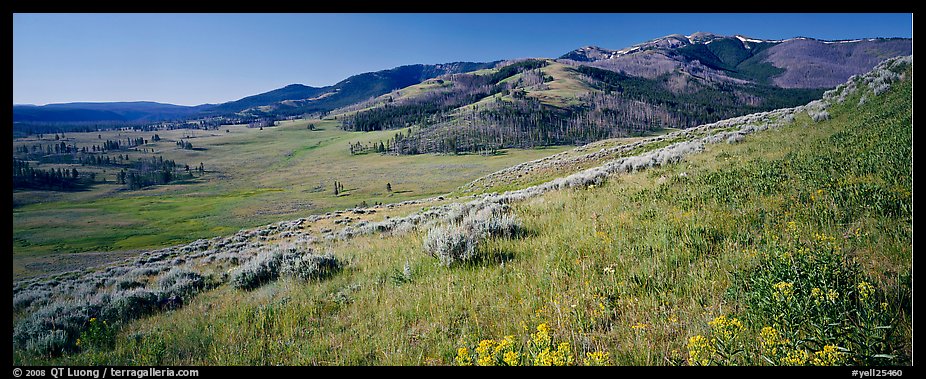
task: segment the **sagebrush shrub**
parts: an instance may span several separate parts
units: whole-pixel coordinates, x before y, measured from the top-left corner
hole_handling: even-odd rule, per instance
[[[452,221],[448,224],[434,227],[429,230],[423,245],[425,251],[439,260],[442,265],[449,266],[455,263],[469,261],[477,257],[477,250],[481,240],[491,237],[515,237],[523,233],[523,227],[519,219],[514,214],[510,214],[510,205],[489,202],[470,208],[465,216],[459,217],[453,216],[450,220],[461,220],[458,222]]]
[[[131,290],[114,292],[108,303],[102,308],[102,316],[104,319],[122,322],[129,321],[152,313],[159,309],[160,303],[163,296],[162,292],[143,289],[133,289]]]
[[[169,296],[176,296],[182,299],[187,299],[202,290],[206,284],[203,276],[188,269],[174,268],[161,278],[158,283],[160,289]]]
[[[240,266],[231,273],[231,283],[235,288],[249,290],[257,288],[264,284],[274,280],[278,278],[283,256],[282,252],[277,250],[261,253],[246,263]]]
[[[475,257],[477,248],[479,241],[476,235],[462,225],[458,224],[447,224],[449,225],[438,226],[430,229],[424,241],[424,249],[433,257],[437,258],[443,266],[449,266],[457,262],[463,262],[468,261]]]
[[[55,302],[41,308],[22,320],[13,328],[13,342],[26,350],[42,355],[58,355],[70,346],[93,315],[98,314],[98,307],[93,305],[74,302]]]
[[[337,258],[330,254],[321,255],[313,254],[305,254],[288,260],[282,267],[282,273],[306,281],[312,279],[323,279],[332,275],[341,270],[342,265]]]
[[[33,289],[29,289],[23,290],[17,293],[13,296],[13,310],[23,309],[32,305],[43,305],[47,303],[51,295],[50,291],[43,289]]]
[[[279,278],[283,274],[304,280],[313,279],[323,279],[339,271],[343,265],[331,254],[318,255],[305,250],[298,249],[293,246],[277,247],[277,248],[259,255],[238,268],[231,273],[231,283],[235,288],[249,290],[254,289]]]

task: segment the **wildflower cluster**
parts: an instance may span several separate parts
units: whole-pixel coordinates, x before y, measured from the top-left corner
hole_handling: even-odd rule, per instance
[[[748,364],[800,365],[872,365],[899,364],[903,360],[897,339],[895,310],[885,300],[885,295],[864,275],[860,265],[843,253],[836,237],[823,233],[812,233],[809,240],[795,238],[771,239],[756,267],[743,273],[739,280],[751,321],[755,321],[761,329],[754,338],[755,346],[745,346],[741,360]],[[689,340],[689,363],[694,364],[718,364],[741,363],[723,354],[733,352],[733,345],[714,342],[737,339],[731,331],[741,329],[741,325],[732,326],[729,319],[718,318],[711,322],[712,336]]]
[[[696,365],[706,366],[711,364],[714,358],[714,348],[709,342],[707,338],[700,334],[690,337],[687,345],[689,353],[689,364]]]
[[[762,351],[766,356],[776,357],[779,353],[783,351],[782,347],[790,343],[788,339],[782,337],[778,331],[774,327],[767,326],[760,331],[759,340]]]
[[[775,291],[773,292],[773,296],[776,300],[781,301],[789,301],[793,300],[793,284],[788,282],[779,282],[774,285]]]
[[[842,364],[844,359],[844,353],[838,351],[836,345],[825,345],[823,349],[814,353],[811,363],[816,366],[833,366]]]
[[[536,329],[537,331],[531,335],[530,346],[530,350],[533,365],[542,366],[565,366],[574,364],[574,359],[571,347],[568,342],[562,342],[556,345],[550,333],[551,331],[546,323],[540,323]]]
[[[857,287],[859,299],[866,302],[873,292],[873,287],[869,282],[863,281],[858,283]]]
[[[106,349],[114,347],[116,333],[116,329],[105,320],[100,320],[94,317],[89,319],[87,329],[80,335],[75,344],[78,348],[85,349]]]
[[[584,361],[584,365],[589,366],[605,366],[610,365],[610,353],[606,351],[595,351],[586,353],[586,357]]]
[[[549,366],[567,366],[576,364],[575,353],[571,344],[565,341],[557,342],[552,336],[552,331],[546,323],[541,323],[536,328],[536,332],[530,334],[527,349],[522,349],[514,335],[509,335],[499,339],[484,339],[478,342],[472,350],[465,346],[457,349],[457,354],[454,359],[455,365],[468,366],[474,365],[485,366],[513,366],[526,365]],[[606,351],[587,352],[583,363],[587,365],[610,365],[610,354]]]
[[[484,339],[479,342],[472,352],[466,347],[462,347],[457,350],[457,355],[455,358],[455,364],[463,366],[469,366],[474,364],[480,366],[517,366],[521,364],[521,352],[514,335],[509,335],[497,340],[489,339]]]
[[[710,338],[699,334],[689,338],[688,344],[689,356],[689,364],[694,365],[707,365],[735,360],[739,354],[743,352],[743,342],[740,337],[743,331],[743,324],[738,318],[721,315],[708,322],[711,329]]]
[[[707,323],[712,328],[712,332],[721,340],[726,341],[731,341],[737,338],[742,330],[743,326],[742,322],[736,318],[731,317],[729,318],[723,315],[722,315]]]

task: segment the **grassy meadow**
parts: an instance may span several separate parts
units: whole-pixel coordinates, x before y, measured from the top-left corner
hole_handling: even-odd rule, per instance
[[[640,365],[908,365],[912,350],[912,68],[906,78],[888,92],[859,106],[861,92],[829,108],[829,120],[815,122],[803,114],[786,126],[749,135],[737,144],[716,143],[681,162],[613,177],[601,185],[552,192],[511,206],[525,231],[513,238],[491,237],[479,246],[477,259],[445,268],[421,249],[427,230],[404,234],[377,234],[325,243],[345,265],[341,272],[325,280],[280,279],[249,292],[221,285],[196,297],[183,307],[84,336],[95,342],[76,353],[53,357],[14,352],[16,364],[241,365],[372,365],[535,364],[550,363]],[[212,219],[229,210],[252,214],[268,199],[292,199],[318,183],[317,171],[342,178],[348,189],[373,201],[387,200],[378,183],[392,180],[394,190],[410,189],[415,195],[436,194],[462,182],[460,170],[445,177],[431,170],[443,165],[474,174],[492,167],[558,151],[515,152],[499,157],[343,157],[349,138],[327,127],[315,140],[328,141],[304,151],[284,138],[274,139],[282,152],[305,154],[298,165],[287,164],[284,153],[256,166],[275,168],[238,186],[249,192],[221,191],[218,184],[202,184],[195,193],[209,193],[201,201],[177,200],[200,212],[204,202],[215,201],[218,210],[201,217],[175,217],[215,228],[222,224]],[[38,204],[14,211],[14,231],[24,230]],[[251,145],[228,142],[213,147],[239,146],[241,151],[230,155],[247,162]],[[310,133],[298,124],[269,131],[299,136]],[[413,174],[440,176],[421,182],[399,182]],[[353,197],[325,204],[343,206],[357,202]],[[230,170],[217,161],[206,165],[224,173]],[[124,194],[126,205],[148,200]],[[69,209],[77,220],[87,204]],[[378,168],[360,172],[358,161]]]
[[[347,144],[374,142],[390,138],[396,131],[358,133],[341,131],[335,121],[297,120],[262,130],[241,125],[225,126],[209,131],[184,129],[152,132],[107,131],[98,133],[66,133],[64,142],[80,146],[101,145],[103,141],[139,137],[150,139],[156,132],[162,139],[142,146],[149,151],[125,151],[132,161],[140,157],[161,156],[195,168],[202,162],[206,173],[188,183],[156,186],[136,191],[126,191],[114,181],[117,170],[75,166],[82,172],[95,171],[110,182],[96,185],[88,191],[68,192],[36,191],[13,191],[14,278],[55,270],[47,264],[50,255],[157,248],[232,233],[244,228],[352,207],[362,203],[390,203],[442,195],[475,178],[515,164],[563,151],[568,147],[525,150],[508,149],[495,156],[455,155],[390,156],[377,154],[351,155]],[[193,143],[194,150],[180,149],[174,142],[181,139]],[[38,143],[34,138],[14,139],[14,146]],[[334,180],[342,183],[343,191],[336,197],[333,192]],[[52,135],[44,135],[44,143],[55,143]],[[306,129],[309,122],[316,124],[316,131]],[[392,191],[387,191],[386,183],[391,183]]]

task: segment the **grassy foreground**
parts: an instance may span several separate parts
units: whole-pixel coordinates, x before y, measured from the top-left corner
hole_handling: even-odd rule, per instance
[[[329,280],[302,282],[284,278],[247,293],[224,285],[200,295],[181,309],[134,321],[120,329],[92,328],[80,353],[52,358],[14,352],[14,363],[37,364],[423,365],[492,362],[531,364],[572,357],[572,363],[634,365],[705,364],[798,365],[825,364],[911,364],[912,337],[912,70],[907,70],[905,80],[880,97],[858,106],[859,93],[829,109],[830,120],[815,122],[803,114],[788,126],[747,136],[741,143],[709,145],[708,150],[675,164],[612,178],[602,186],[554,192],[513,206],[528,233],[516,239],[490,239],[480,247],[480,260],[447,268],[421,250],[425,231],[401,236],[372,235],[330,244],[347,267]],[[496,351],[518,355],[493,356]]]

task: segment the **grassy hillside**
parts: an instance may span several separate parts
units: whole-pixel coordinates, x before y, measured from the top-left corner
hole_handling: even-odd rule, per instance
[[[223,283],[226,266],[199,266],[195,269],[213,273],[214,287],[187,302],[182,308],[129,322],[120,327],[91,322],[78,347],[63,356],[49,357],[14,348],[15,364],[281,364],[424,365],[469,363],[666,365],[731,364],[768,365],[872,365],[911,364],[912,345],[912,68],[905,66],[902,80],[877,98],[859,78],[859,91],[831,101],[826,118],[811,107],[783,126],[705,146],[703,151],[678,162],[610,177],[605,183],[555,191],[510,204],[522,228],[509,236],[482,239],[472,260],[446,267],[421,250],[429,231],[361,236],[346,240],[326,239],[312,249],[333,252],[344,268],[330,277],[305,281],[285,277],[248,292]],[[13,320],[26,318],[24,311],[17,311]]]

